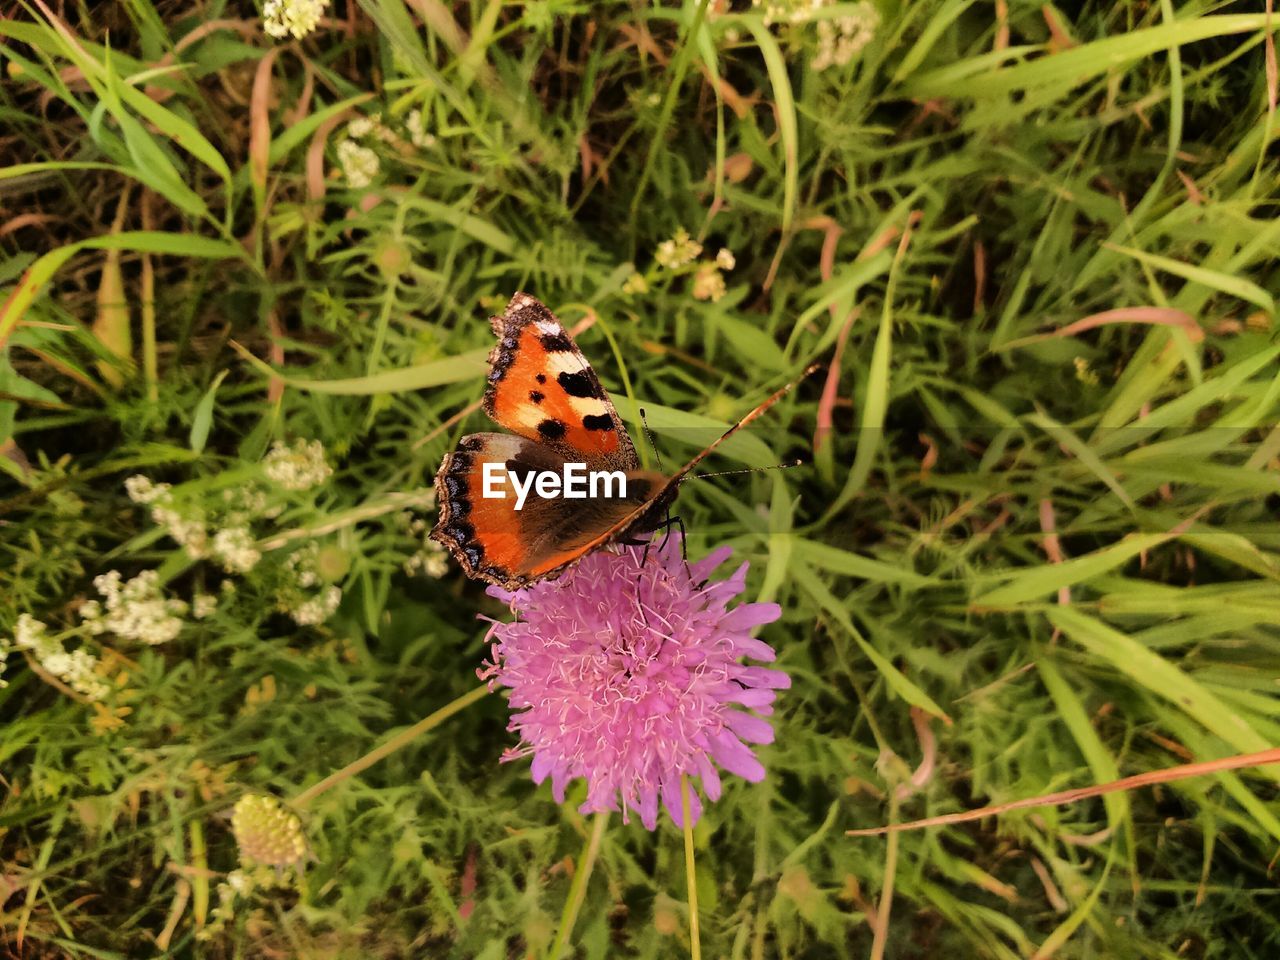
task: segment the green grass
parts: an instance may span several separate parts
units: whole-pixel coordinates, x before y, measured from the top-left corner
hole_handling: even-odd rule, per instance
[[[678,501],[694,557],[727,542],[752,563],[747,596],[779,601],[783,620],[762,630],[789,674],[762,785],[733,779],[693,833],[702,952],[709,958],[1269,958],[1280,950],[1273,870],[1280,828],[1276,768],[1236,771],[895,837],[845,837],[845,830],[957,811],[1280,745],[1280,343],[1280,169],[1263,4],[1127,2],[1048,6],[963,0],[879,4],[874,39],[847,64],[814,70],[819,24],[765,25],[760,7],[726,4],[338,2],[328,22],[300,43],[267,38],[254,4],[63,4],[58,19],[34,0],[0,23],[0,637],[26,612],[98,659],[111,693],[95,706],[12,650],[0,700],[0,951],[36,957],[531,957],[650,958],[689,956],[684,840],[668,821],[651,834],[614,816],[602,827],[531,783],[527,762],[497,763],[514,739],[498,694],[415,725],[476,688],[486,623],[506,612],[451,565],[443,578],[403,570],[423,541],[402,514],[433,522],[421,493],[458,437],[476,428],[491,314],[523,289],[584,330],[579,339],[638,438],[643,406],[665,463],[678,462],[811,361],[840,357],[834,407],[821,405],[827,372],[802,385],[706,469],[806,459],[805,467],[686,484]],[[158,646],[86,631],[75,612],[107,571],[158,571],[169,597],[220,596],[217,610]],[[218,888],[240,861],[228,814],[240,795],[297,797],[310,857],[220,910]],[[260,560],[242,575],[190,557],[123,490],[134,474],[171,484],[174,509],[203,512],[211,530],[236,524],[237,497],[265,491],[247,524]],[[265,486],[259,462],[275,440],[320,440],[334,475],[307,491]],[[695,299],[695,267],[664,269],[655,251],[680,230],[736,259],[721,300]],[[387,132],[355,139],[378,164],[368,187],[349,183],[338,152],[351,120],[377,115]],[[332,617],[303,627],[283,611],[331,585],[343,591]],[[296,565],[314,565],[319,586],[297,587]],[[836,4],[818,18],[860,16],[859,4]]]

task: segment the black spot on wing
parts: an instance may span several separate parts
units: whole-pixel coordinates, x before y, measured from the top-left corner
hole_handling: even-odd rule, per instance
[[[529,400],[535,404],[540,404],[545,397],[546,396],[542,393],[536,390],[529,393]]]
[[[540,422],[537,429],[540,435],[546,439],[551,440],[559,440],[566,434],[566,428],[565,424],[557,420],[551,419],[546,419]]]
[[[546,376],[542,373],[536,374],[536,381],[540,384],[545,384],[547,380]]]
[[[566,333],[560,331],[553,334],[541,334],[540,341],[544,349],[550,352],[564,352],[573,351],[574,347]]]
[[[572,372],[563,372],[558,375],[557,381],[569,396],[580,398],[602,398],[602,391],[598,382],[586,371]]]
[[[586,430],[610,431],[614,429],[614,425],[611,417],[605,413],[598,415],[588,415],[583,418],[583,425]]]

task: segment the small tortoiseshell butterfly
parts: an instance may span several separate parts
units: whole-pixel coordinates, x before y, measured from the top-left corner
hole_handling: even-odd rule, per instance
[[[625,538],[657,529],[686,474],[727,438],[770,407],[795,384],[781,388],[671,476],[641,468],[634,445],[598,377],[556,317],[534,297],[517,292],[501,316],[490,318],[498,343],[491,353],[483,409],[495,423],[518,434],[480,433],[461,438],[457,450],[445,457],[435,481],[441,513],[430,537],[446,546],[469,576],[514,589],[561,574],[591,552]],[[625,495],[579,499],[539,496],[532,486],[520,511],[508,488],[506,497],[482,497],[486,463],[498,464],[528,486],[528,475],[551,471],[561,475],[565,463],[584,463],[588,471],[620,471],[626,476]]]

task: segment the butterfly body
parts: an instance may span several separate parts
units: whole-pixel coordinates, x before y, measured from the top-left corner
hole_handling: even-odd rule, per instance
[[[498,342],[491,352],[483,408],[493,421],[513,433],[480,433],[462,437],[456,450],[446,456],[435,481],[441,513],[430,537],[444,545],[469,575],[513,590],[561,574],[591,552],[659,527],[686,474],[725,438],[777,400],[788,388],[778,392],[672,476],[642,468],[630,437],[600,381],[567,332],[551,312],[531,295],[516,293],[501,316],[490,319]],[[531,480],[541,473],[563,474],[567,464],[582,465],[588,473],[609,473],[626,480],[585,498],[547,494]],[[485,485],[489,474],[500,475],[528,490],[520,507],[515,496],[493,496],[496,487]]]

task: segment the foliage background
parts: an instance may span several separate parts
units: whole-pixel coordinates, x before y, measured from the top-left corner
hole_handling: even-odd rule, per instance
[[[1280,949],[1271,866],[1280,832],[1275,766],[884,840],[845,837],[843,830],[973,807],[1279,743],[1280,575],[1275,74],[1269,8],[1257,3],[880,1],[873,39],[850,63],[815,69],[821,22],[869,16],[864,4],[825,5],[813,20],[766,25],[764,7],[371,0],[336,5],[302,41],[269,39],[253,4],[127,0],[109,4],[9,4],[0,26],[0,301],[0,632],[12,634],[22,612],[63,630],[101,572],[157,569],[176,598],[216,588],[224,573],[187,557],[124,493],[123,480],[141,472],[213,513],[277,439],[320,439],[335,475],[254,529],[263,558],[212,615],[155,648],[84,635],[111,675],[112,694],[96,707],[66,695],[14,651],[0,696],[0,943],[10,956],[546,957],[591,823],[497,757],[511,743],[503,701],[490,695],[304,809],[312,860],[280,889],[257,890],[214,929],[217,883],[238,864],[226,813],[246,791],[292,796],[476,685],[487,615],[504,611],[452,568],[440,579],[402,570],[422,543],[397,517],[459,435],[483,417],[454,418],[479,397],[489,314],[522,288],[586,330],[579,339],[631,422],[640,401],[670,461],[817,357],[834,364],[835,402],[823,402],[824,374],[796,391],[719,469],[803,455],[812,467],[687,485],[679,500],[695,556],[724,541],[753,562],[750,593],[781,602],[784,620],[763,630],[791,674],[761,786],[733,783],[695,831],[705,950],[711,957],[1271,957]],[[610,822],[572,941],[576,957],[678,957],[688,951],[680,834]],[[325,623],[300,628],[274,602],[290,550],[317,542],[342,605]],[[721,300],[696,299],[692,272],[658,266],[654,251],[680,229],[736,258]],[[367,186],[338,153],[345,138],[374,153]],[[377,114],[390,136],[351,137],[350,120]],[[819,416],[833,427],[815,452]]]

